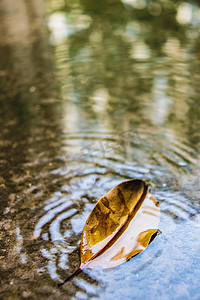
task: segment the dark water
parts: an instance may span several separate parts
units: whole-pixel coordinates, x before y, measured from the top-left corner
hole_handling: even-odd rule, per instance
[[[198,2],[168,1],[127,1],[112,0],[94,1],[90,0],[60,1],[13,1],[1,0],[0,7],[0,163],[0,272],[1,278],[0,299],[122,299],[200,299],[200,242],[199,163],[200,151],[200,8]],[[144,252],[117,268],[106,270],[87,270],[61,288],[57,289],[57,283],[75,270],[79,265],[79,239],[85,220],[96,202],[103,194],[120,182],[132,178],[142,178],[151,182],[155,189],[155,195],[159,201],[162,214],[159,228],[162,232]]]

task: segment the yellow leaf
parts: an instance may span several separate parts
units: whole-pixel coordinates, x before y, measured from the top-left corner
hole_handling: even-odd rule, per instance
[[[160,218],[160,211],[157,200],[149,193],[147,184],[143,180],[137,179],[126,181],[121,183],[112,189],[103,196],[99,200],[90,214],[83,229],[81,239],[80,247],[81,261],[81,265],[78,270],[64,281],[61,285],[80,272],[84,268],[111,268],[121,264],[135,255],[141,252],[146,248],[157,231]]]

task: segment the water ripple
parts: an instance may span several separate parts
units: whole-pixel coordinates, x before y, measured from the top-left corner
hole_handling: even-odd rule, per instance
[[[32,234],[36,240],[41,241],[40,252],[45,261],[45,266],[52,280],[57,281],[66,276],[66,270],[70,275],[78,266],[78,252],[80,236],[86,220],[97,200],[110,189],[125,179],[140,178],[150,182],[160,203],[162,215],[160,227],[162,231],[174,232],[184,222],[196,219],[200,209],[188,198],[189,192],[184,189],[186,180],[194,174],[198,166],[198,161],[192,149],[183,142],[171,139],[166,141],[161,137],[151,133],[147,130],[140,131],[140,142],[130,139],[125,141],[125,145],[120,144],[119,137],[111,133],[107,134],[102,132],[98,134],[93,133],[65,134],[62,155],[58,154],[55,159],[58,162],[54,165],[50,163],[50,173],[55,186],[55,191],[41,201],[34,219],[36,220]],[[77,287],[76,298],[95,298],[104,283],[100,284],[86,283],[83,279],[85,275],[91,283],[94,279],[87,273],[74,281]],[[26,191],[26,196],[37,196],[37,185],[28,187]],[[137,267],[138,271],[149,267],[149,263]],[[44,171],[37,180],[45,179],[47,175]],[[41,161],[35,161],[32,165],[34,169]],[[21,182],[24,178],[18,178],[17,182]]]
[[[68,201],[64,203],[49,211],[42,217],[41,217],[36,226],[34,232],[34,236],[38,238],[39,237],[41,233],[42,227],[54,218],[57,213],[61,212],[65,209],[71,206],[72,205],[72,201]],[[73,210],[73,212],[72,215],[74,212]]]

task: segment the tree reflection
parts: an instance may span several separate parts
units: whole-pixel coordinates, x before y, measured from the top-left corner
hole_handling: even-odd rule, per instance
[[[49,210],[53,207],[55,199],[64,203],[73,189],[72,200],[78,216],[85,211],[86,204],[92,204],[94,197],[110,184],[114,176],[122,177],[139,175],[143,177],[147,174],[157,179],[162,174],[159,168],[164,166],[166,182],[173,181],[171,189],[184,177],[184,185],[188,181],[187,171],[194,170],[197,164],[192,154],[199,155],[199,122],[200,118],[199,103],[199,50],[198,31],[199,21],[196,16],[199,1],[188,2],[180,1],[156,1],[104,0],[100,1],[86,0],[47,0],[14,1],[0,0],[0,7],[0,108],[1,142],[0,161],[1,215],[4,228],[0,233],[1,249],[6,250],[6,259],[4,265],[6,285],[2,284],[7,299],[10,295],[8,289],[18,293],[22,275],[29,279],[34,277],[34,288],[31,281],[22,284],[31,285],[31,289],[46,296],[44,281],[49,285],[46,271],[42,276],[34,273],[43,260],[40,250],[45,243],[49,244],[49,218],[44,225],[45,235],[36,241],[31,239],[37,221],[43,218],[44,201],[52,197]],[[16,225],[21,228],[21,237],[18,229],[18,244],[29,256],[26,271],[23,264],[16,276],[21,279],[11,286],[10,276],[16,268],[16,261],[21,253],[14,250],[16,232],[12,232]],[[77,245],[78,237],[71,225],[71,219],[65,222],[62,209],[58,213],[58,224],[52,216],[54,226],[63,232],[69,230],[72,234],[71,240]],[[53,262],[56,267],[56,254],[52,252]],[[56,291],[49,288],[49,298]],[[73,256],[68,265],[72,267],[74,263]],[[193,172],[190,187],[194,188]],[[53,240],[48,249],[54,249]],[[96,191],[94,184],[98,184],[102,181]],[[94,196],[85,193],[94,191]],[[22,297],[33,297],[30,293]],[[83,194],[76,193],[82,189]],[[45,7],[46,2],[49,13]]]
[[[89,25],[85,29],[76,31],[68,36],[67,40],[66,49],[69,53],[70,67],[70,86],[64,90],[66,95],[76,93],[76,100],[82,108],[84,113],[89,114],[93,119],[98,112],[95,108],[97,99],[102,102],[103,110],[111,116],[114,129],[120,122],[121,127],[123,122],[114,121],[114,117],[123,119],[125,111],[128,119],[132,120],[133,112],[135,120],[145,118],[148,125],[148,120],[146,112],[146,105],[151,105],[155,83],[158,78],[162,79],[164,76],[170,85],[174,77],[173,73],[175,61],[170,61],[174,51],[184,51],[188,41],[188,27],[178,22],[177,15],[181,2],[167,1],[155,1],[151,3],[143,1],[143,7],[139,6],[137,1],[133,2],[135,6],[118,0],[96,2],[89,0],[81,0],[80,2],[76,1],[76,6],[70,10],[69,15],[74,17],[74,22],[78,21],[76,18],[76,12],[79,11],[77,17],[86,16],[90,19]],[[103,90],[107,96],[105,101],[96,95]],[[174,48],[175,42],[180,44],[180,48]],[[173,97],[173,101],[176,102],[179,100]],[[176,61],[178,58],[179,52],[177,53]],[[59,11],[63,11],[62,6]],[[162,74],[162,68],[165,74]]]

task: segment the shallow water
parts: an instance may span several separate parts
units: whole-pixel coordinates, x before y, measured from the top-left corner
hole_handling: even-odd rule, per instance
[[[200,273],[199,160],[200,128],[200,42],[199,38],[200,20],[200,9],[197,1],[192,3],[171,1],[147,3],[134,1],[103,1],[99,4],[89,0],[70,1],[22,1],[10,2],[2,0],[0,6],[0,122],[1,126],[0,139],[0,190],[0,269],[1,278],[0,299],[43,298],[48,299],[200,299],[199,277]],[[148,247],[145,251],[119,267],[107,270],[87,270],[59,289],[56,284],[79,267],[79,242],[82,229],[89,213],[101,196],[121,181],[132,178],[140,178],[151,182],[156,198],[160,201],[161,219],[159,228],[162,232]]]

